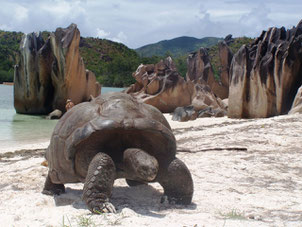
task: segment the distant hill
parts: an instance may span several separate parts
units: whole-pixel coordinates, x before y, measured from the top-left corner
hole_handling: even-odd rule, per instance
[[[107,86],[122,87],[127,86],[131,84],[135,81],[132,76],[132,72],[136,70],[138,66],[141,62],[141,60],[137,53],[123,44],[104,39],[92,38],[85,38],[81,37],[80,44],[80,53],[84,60],[86,68],[94,72],[98,80],[102,85]]]
[[[146,45],[139,48],[135,49],[138,54],[143,57],[159,56],[163,56],[170,55],[173,57],[179,57],[195,51],[199,49],[201,47],[210,47],[218,43],[222,38],[211,37],[207,37],[199,39],[192,37],[182,36],[184,37],[180,37],[169,40],[164,40],[157,43],[153,44]]]

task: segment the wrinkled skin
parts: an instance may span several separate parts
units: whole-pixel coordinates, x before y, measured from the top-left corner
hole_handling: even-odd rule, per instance
[[[86,203],[89,210],[94,213],[111,212],[116,212],[114,205],[109,202],[115,178],[125,178],[130,187],[151,182],[159,182],[164,189],[164,195],[170,203],[183,204],[190,204],[193,196],[193,183],[191,175],[185,164],[175,157],[176,149],[176,143],[175,138],[167,121],[158,110],[150,105],[139,103],[129,95],[120,93],[112,93],[97,97],[90,102],[83,103],[75,106],[62,117],[54,130],[46,155],[49,165],[49,172],[44,186],[43,193],[48,195],[64,193],[64,183],[84,182],[83,199]]]

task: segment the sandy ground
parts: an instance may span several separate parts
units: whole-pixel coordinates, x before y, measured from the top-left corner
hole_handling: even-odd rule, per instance
[[[22,144],[0,144],[0,155],[5,153],[18,151],[19,150],[26,150],[41,149],[45,149],[49,144],[49,139],[41,139],[40,141],[36,142],[34,141],[26,143],[26,145],[23,141]]]
[[[172,127],[178,143],[178,151],[177,156],[186,163],[192,174],[194,182],[194,192],[193,203],[188,206],[179,206],[159,203],[163,190],[158,183],[129,188],[122,179],[116,181],[111,200],[117,209],[117,214],[91,215],[81,200],[82,184],[66,184],[66,194],[54,197],[41,194],[47,170],[42,164],[44,149],[28,150],[32,148],[42,148],[46,144],[36,146],[32,144],[22,151],[0,154],[0,187],[1,191],[0,204],[0,226],[153,226],[222,226],[302,226],[302,163],[301,159],[302,149],[301,135],[302,131],[302,114],[273,117],[268,119],[238,120],[225,118],[205,118],[183,123],[170,121],[171,117],[166,115]]]

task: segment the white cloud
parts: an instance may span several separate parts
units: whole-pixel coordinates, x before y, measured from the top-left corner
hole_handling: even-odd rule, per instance
[[[115,36],[112,36],[110,35],[111,33],[99,28],[97,28],[96,37],[110,40],[117,42],[124,43],[127,41],[127,37],[123,31],[117,32],[119,33]]]
[[[96,37],[101,38],[107,38],[110,34],[110,32],[107,32],[99,28],[97,28],[96,31]]]
[[[11,27],[5,24],[0,24],[0,30],[9,31],[9,30],[13,30]]]
[[[270,10],[265,4],[266,3],[262,3],[262,4],[257,6],[257,7],[251,9],[250,12],[244,15],[240,18],[240,23],[245,26],[247,26],[245,27],[251,30],[249,31],[257,30],[260,32],[261,30],[266,29],[274,24],[272,22],[268,17],[268,15],[269,15],[271,11]]]
[[[127,41],[127,37],[124,33],[123,31],[122,31],[118,33],[117,36],[111,39],[113,41],[122,43],[126,41]]]
[[[14,8],[15,16],[16,20],[20,22],[21,22],[27,19],[28,17],[28,9],[27,9],[24,7],[20,5],[18,5]]]
[[[55,0],[51,1],[51,3],[48,1],[42,1],[40,6],[42,10],[58,17],[62,17],[67,16],[73,18],[71,17],[75,17],[81,14],[86,12],[82,5],[83,3],[80,1],[72,1],[58,0]]]
[[[200,38],[207,36],[212,36],[223,37],[230,33],[234,36],[258,36],[261,32],[271,26],[290,26],[295,25],[300,21],[302,8],[301,0],[290,0],[286,1],[276,0],[255,0],[251,1],[247,0],[227,0],[223,1],[215,0],[189,0],[185,1],[181,0],[168,1],[156,0],[114,0],[104,0],[100,1],[96,0],[44,0],[40,1],[28,0],[8,1],[0,0],[0,6],[1,29],[28,32],[43,30],[53,31],[58,27],[66,27],[72,23],[76,23],[81,32],[81,36],[91,36],[109,39],[121,42],[133,48],[166,39],[170,39],[179,36],[193,36]]]

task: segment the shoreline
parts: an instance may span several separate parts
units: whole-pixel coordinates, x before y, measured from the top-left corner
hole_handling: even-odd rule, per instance
[[[47,149],[48,145],[49,145],[50,141],[49,139],[44,139],[46,140],[41,140],[41,142],[37,142],[39,143],[33,141],[28,143],[21,144],[8,146],[1,146],[0,149],[0,154],[4,154],[9,152],[12,153],[22,150],[30,150],[43,149]]]
[[[183,161],[191,172],[194,184],[194,193],[191,205],[185,206],[160,203],[163,190],[159,183],[152,183],[135,187],[128,187],[124,179],[117,179],[114,184],[111,200],[117,210],[116,214],[91,215],[81,198],[83,184],[66,184],[66,193],[59,196],[46,196],[41,193],[47,174],[48,169],[40,164],[44,161],[43,153],[48,143],[27,145],[32,149],[15,151],[11,154],[0,155],[0,166],[1,176],[0,187],[2,194],[0,201],[0,218],[2,226],[61,226],[65,225],[76,226],[81,226],[82,221],[89,221],[91,226],[107,226],[111,225],[130,226],[163,226],[171,227],[180,226],[302,226],[302,186],[301,175],[302,163],[300,159],[302,152],[301,130],[302,114],[286,115],[262,119],[201,118],[187,122],[179,122],[171,121],[171,115],[165,114],[177,141],[177,157]],[[38,147],[43,149],[32,150]]]
[[[179,150],[183,150],[183,147],[179,141],[184,141],[185,136],[184,135],[188,132],[192,131],[191,135],[197,136],[193,129],[195,128],[199,130],[202,128],[200,127],[206,128],[210,133],[214,133],[220,129],[216,127],[220,124],[236,124],[245,123],[252,126],[255,122],[256,125],[261,125],[268,121],[275,121],[275,119],[280,119],[280,121],[285,121],[282,119],[291,118],[289,115],[282,115],[276,116],[269,118],[247,119],[237,119],[229,118],[226,116],[218,118],[213,117],[205,118],[197,118],[196,120],[183,122],[176,121],[172,121],[172,114],[166,113],[162,115],[164,115],[171,127],[178,143],[177,148]],[[41,138],[37,141],[38,140],[33,140],[22,141],[16,142],[16,145],[12,140],[9,145],[3,141],[0,147],[0,154],[11,153],[17,152],[21,150],[27,151],[41,149],[47,149],[50,143],[51,134],[49,137]],[[209,149],[211,150],[217,148],[220,150],[224,148],[218,148],[209,144],[205,146],[205,150]],[[298,117],[302,115],[298,113],[291,115],[293,117]],[[234,148],[234,146],[224,147],[228,149]],[[210,128],[211,125],[215,125],[215,128]],[[192,152],[197,149],[195,148],[191,149]],[[189,144],[189,137],[186,145]],[[240,144],[237,148],[241,149]],[[244,150],[247,148],[241,148]]]
[[[13,86],[14,84],[14,82],[4,82],[0,84],[5,85]]]

